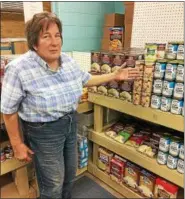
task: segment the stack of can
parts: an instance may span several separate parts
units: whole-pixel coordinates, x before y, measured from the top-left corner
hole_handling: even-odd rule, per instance
[[[166,166],[170,169],[177,169],[178,172],[183,174],[184,172],[184,148],[183,139],[179,137],[175,136],[171,136],[171,134],[167,133],[165,133],[161,138],[159,144],[159,149],[157,157],[157,162],[162,165],[168,165]]]
[[[174,44],[174,48],[171,43],[168,43],[168,47],[166,53],[166,58],[168,58],[169,59],[157,60],[157,61],[155,65],[154,74],[153,90],[153,94],[151,100],[151,107],[157,109],[161,109],[162,111],[169,112],[174,113],[172,114],[184,115],[183,106],[184,102],[183,98],[184,94],[184,58],[181,53],[178,49],[182,50],[182,46],[184,46],[184,44],[180,45]],[[170,49],[173,47],[173,50]],[[173,59],[175,60],[170,60]]]
[[[88,162],[88,146],[87,137],[83,136],[82,136],[78,134],[78,141],[77,139],[78,147],[78,168],[80,169],[86,166],[87,166]]]

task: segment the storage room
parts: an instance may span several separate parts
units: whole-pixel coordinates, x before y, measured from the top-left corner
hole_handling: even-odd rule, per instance
[[[64,199],[77,198],[184,198],[184,2],[175,2],[103,1],[89,1],[79,2],[57,1],[29,2],[1,1],[1,68],[0,72],[1,110],[1,131],[0,135],[1,165],[0,181],[1,189],[1,198],[60,198]]]

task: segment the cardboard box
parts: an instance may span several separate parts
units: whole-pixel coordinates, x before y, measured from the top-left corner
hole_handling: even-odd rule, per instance
[[[121,14],[114,13],[110,14],[107,14],[105,15],[104,26],[113,26],[111,27],[118,26],[124,26],[124,14]]]
[[[110,37],[110,29],[114,27],[110,26],[104,26],[103,29],[103,39],[109,39]],[[123,33],[123,39],[124,37],[125,30]],[[122,25],[122,27],[123,27],[123,26]]]

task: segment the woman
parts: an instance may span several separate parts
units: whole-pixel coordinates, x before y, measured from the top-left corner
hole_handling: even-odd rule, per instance
[[[75,113],[82,90],[83,86],[92,86],[113,80],[133,79],[138,76],[138,70],[132,69],[121,69],[113,73],[99,76],[92,76],[88,73],[82,72],[76,62],[65,54],[61,53],[62,41],[62,26],[60,21],[53,13],[43,12],[44,13],[35,14],[31,20],[26,23],[26,34],[29,51],[7,65],[2,89],[1,108],[7,130],[14,153],[16,159],[23,161],[34,161],[40,193],[40,198],[71,198],[71,191],[76,171],[76,142],[77,138],[76,131],[76,122]],[[20,129],[20,125],[18,121],[18,114],[20,119],[25,141],[21,140]]]

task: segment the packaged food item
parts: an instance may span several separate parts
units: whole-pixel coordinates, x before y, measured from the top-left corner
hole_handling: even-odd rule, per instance
[[[132,102],[132,93],[130,92],[124,91],[120,91],[120,99],[128,102]]]
[[[182,139],[180,137],[174,136],[171,138],[170,148],[169,146],[169,154],[176,157],[177,156],[179,155],[181,145]]]
[[[172,81],[174,81],[176,77],[177,67],[178,63],[175,59],[174,61],[168,61],[167,65],[166,66],[165,76],[165,80]]]
[[[141,93],[137,92],[139,93],[136,92],[133,92],[133,104],[136,105],[140,105],[141,103]]]
[[[177,196],[178,191],[178,187],[175,185],[174,185],[167,181],[158,177],[156,180],[156,183],[154,193],[154,197],[157,198],[163,198],[168,199],[166,198],[171,198],[175,199]]]
[[[118,133],[124,129],[125,125],[121,123],[117,123],[115,124],[108,129],[105,133],[105,135],[106,135],[114,139],[118,134]]]
[[[13,158],[13,153],[14,155],[13,150],[11,145],[7,145],[4,149],[4,151],[6,159],[9,159]]]
[[[116,98],[119,98],[119,93],[120,91],[119,87],[119,83],[116,81],[112,81],[108,83],[108,96]]]
[[[154,69],[155,63],[153,62],[145,62],[144,70],[143,75],[143,81],[151,81],[152,83],[154,74]]]
[[[167,164],[168,168],[172,169],[176,169],[177,167],[177,162],[178,158],[176,157],[171,156],[173,155],[168,155]]]
[[[88,92],[95,93],[97,93],[97,86],[94,86],[86,88],[88,89]]]
[[[157,59],[164,59],[165,55],[166,44],[165,43],[163,44],[157,44]]]
[[[137,55],[133,53],[132,54],[130,53],[128,54],[126,54],[126,61],[127,67],[135,67],[135,64],[137,59]]]
[[[110,41],[109,50],[112,51],[122,50],[123,48],[123,34],[124,28],[122,27],[111,27],[110,30]]]
[[[176,83],[174,89],[173,97],[176,99],[181,100],[184,98],[184,83]]]
[[[181,144],[180,148],[179,157],[180,158],[183,160],[184,160],[184,144]]]
[[[179,61],[179,63],[177,67],[176,78],[176,82],[184,82],[184,62],[180,61],[182,62]]]
[[[126,125],[124,129],[118,133],[118,134],[115,138],[116,141],[121,143],[125,143],[131,136],[135,131],[135,127],[132,125]]]
[[[157,59],[157,44],[155,43],[149,43],[145,44],[145,61],[149,61],[150,63],[150,61],[155,62]]]
[[[143,80],[141,79],[137,80],[135,80],[134,83],[133,88],[133,92],[140,93],[142,89]]]
[[[162,94],[166,97],[171,97],[172,96],[175,84],[175,82],[164,81],[163,83],[163,87]]]
[[[133,81],[124,81],[120,82],[120,99],[130,102],[132,102],[132,95],[133,85]]]
[[[157,160],[158,163],[162,165],[166,165],[168,156],[168,153],[160,151],[158,151]]]
[[[6,159],[6,158],[5,154],[4,149],[0,149],[1,161],[1,163],[5,161]]]
[[[178,42],[169,42],[167,47],[166,54],[166,58],[169,59],[173,60],[176,59],[177,56]]]
[[[149,107],[150,106],[151,94],[152,93],[143,93],[142,91],[141,96],[141,105],[144,107]]]
[[[102,74],[104,74],[111,73],[112,61],[112,54],[108,52],[101,52],[101,65],[100,70]]]
[[[94,73],[100,72],[101,58],[101,53],[99,52],[91,52],[91,72],[93,73],[96,72]]]
[[[152,94],[151,101],[151,107],[157,109],[159,109],[161,105],[161,96],[153,95]]]
[[[98,93],[102,95],[108,95],[108,83],[105,83],[101,84],[101,85],[97,87],[97,93]]]
[[[179,100],[173,99],[171,105],[171,113],[179,115],[182,113],[183,104],[183,100]]]
[[[140,178],[139,183],[138,189],[139,191],[142,195],[142,196],[150,198],[153,198],[154,196],[154,190],[156,178],[156,176],[143,169],[144,170],[141,170]]]
[[[126,162],[128,162],[124,159],[116,155],[111,159],[110,166],[110,178],[118,183],[121,183],[123,179],[125,172]]]
[[[153,85],[152,81],[148,80],[144,80],[143,83],[142,88],[142,92],[145,93],[151,93],[152,91],[152,85]]]
[[[154,78],[163,79],[165,74],[166,67],[167,61],[165,60],[158,60],[155,65],[154,74]]]
[[[180,42],[182,43],[179,43],[177,51],[177,60],[184,60],[184,42]]]
[[[154,80],[153,87],[153,93],[156,94],[160,94],[158,95],[162,94],[163,85],[163,81],[159,79],[155,79],[157,80]]]
[[[159,146],[159,150],[161,150],[163,152],[168,152],[169,150],[170,145],[171,141],[171,134],[167,133],[164,133],[162,137],[160,139]]]
[[[110,162],[113,156],[113,153],[110,151],[101,147],[99,147],[98,151],[98,155],[97,166],[102,170],[108,173],[110,173]]]
[[[161,105],[160,109],[163,111],[167,112],[170,111],[171,106],[171,102],[172,100],[173,99],[169,98],[163,96],[161,99]]]
[[[125,173],[125,177],[123,179],[123,183],[125,183],[127,185],[133,190],[137,192],[139,190],[137,189],[138,187],[140,175],[140,168],[136,165],[130,162],[127,162],[126,164]]]
[[[125,61],[125,57],[124,53],[113,53],[112,56],[112,67],[111,71],[113,72],[121,67]]]
[[[182,159],[178,159],[177,166],[177,171],[182,174],[184,174],[184,161]]]

